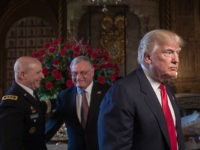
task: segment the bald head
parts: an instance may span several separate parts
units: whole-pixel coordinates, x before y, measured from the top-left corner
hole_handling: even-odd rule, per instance
[[[15,63],[14,65],[15,81],[28,87],[34,90],[38,88],[39,88],[40,82],[43,77],[44,77],[42,71],[42,66],[40,62],[35,58],[27,56],[23,56],[19,58],[18,58]]]
[[[19,58],[18,58],[15,63],[14,66],[14,71],[15,75],[19,74],[17,73],[24,71],[22,72],[26,72],[32,68],[30,67],[34,64],[38,64],[36,63],[40,64],[40,62],[35,58],[27,56],[23,56]],[[16,80],[16,76],[15,77]]]

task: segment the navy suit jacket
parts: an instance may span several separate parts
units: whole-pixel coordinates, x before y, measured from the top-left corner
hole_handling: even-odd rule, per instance
[[[91,99],[89,110],[87,123],[85,131],[82,127],[77,115],[76,104],[76,97],[77,91],[76,87],[73,87],[65,90],[60,93],[57,98],[57,107],[55,112],[51,118],[50,118],[46,124],[46,133],[47,139],[49,139],[53,136],[64,122],[67,128],[68,142],[68,150],[98,150],[97,128],[97,122],[99,110],[99,106],[102,99],[109,87],[108,85],[101,85],[97,83],[94,83],[92,88]]]
[[[129,75],[112,86],[109,90],[104,98],[100,107],[99,117],[98,122],[98,134],[100,150],[170,150],[170,143],[167,131],[167,127],[165,121],[163,112],[160,104],[154,91],[144,73],[141,66]],[[182,133],[181,128],[179,111],[175,103],[175,97],[167,85],[167,92],[172,104],[175,113],[176,121],[176,126],[178,142],[179,150],[184,150],[184,142]]]

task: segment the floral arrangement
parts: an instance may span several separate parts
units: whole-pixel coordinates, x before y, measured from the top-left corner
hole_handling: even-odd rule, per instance
[[[40,87],[37,92],[39,97],[43,100],[48,99],[55,99],[59,92],[64,89],[73,86],[73,83],[71,79],[70,67],[69,67],[72,60],[74,58],[80,55],[85,55],[89,57],[92,61],[94,65],[95,69],[94,81],[99,83],[102,84],[106,83],[111,84],[115,81],[118,76],[119,78],[119,69],[117,65],[109,61],[109,53],[106,51],[99,48],[92,48],[89,43],[83,44],[82,41],[77,41],[73,39],[66,43],[61,43],[61,40],[57,39],[52,42],[45,44],[43,48],[39,50],[32,53],[32,56],[36,58],[42,63],[43,67],[43,73],[45,77],[42,81]]]

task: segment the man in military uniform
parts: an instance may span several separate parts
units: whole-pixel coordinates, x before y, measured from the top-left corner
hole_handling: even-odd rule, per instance
[[[0,105],[0,150],[47,150],[45,142],[44,130],[45,126],[45,114],[47,110],[49,110],[50,103],[41,102],[34,94],[34,90],[38,89],[40,87],[40,83],[44,76],[42,72],[42,66],[40,62],[36,59],[31,57],[23,56],[18,59],[15,63],[14,68],[15,80],[14,82],[7,92],[5,96],[3,96]]]

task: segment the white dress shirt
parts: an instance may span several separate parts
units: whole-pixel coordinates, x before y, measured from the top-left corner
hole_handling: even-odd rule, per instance
[[[81,108],[82,100],[81,89],[77,87],[76,103],[76,108],[78,109],[76,109],[79,121],[81,121]],[[93,82],[91,82],[91,84],[85,89],[87,101],[88,102],[88,106],[90,107],[91,95],[93,84]]]
[[[161,106],[162,107],[161,93],[161,89],[159,87],[161,83],[156,81],[150,77],[147,71],[144,67],[142,67],[146,76],[152,87],[156,95]],[[175,126],[176,124],[176,120],[173,108],[170,100],[168,96],[168,104],[173,118],[174,124]]]

